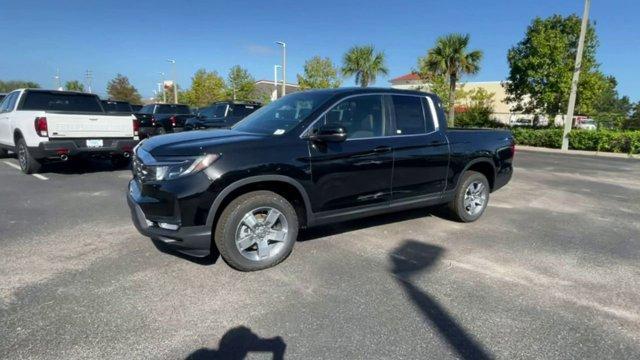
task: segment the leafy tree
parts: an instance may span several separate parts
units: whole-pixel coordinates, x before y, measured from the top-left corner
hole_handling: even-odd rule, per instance
[[[507,58],[510,66],[510,73],[506,85],[507,101],[516,104],[512,110],[528,113],[545,114],[553,117],[566,111],[570,90],[581,23],[581,19],[575,15],[564,17],[560,15],[554,15],[545,19],[535,18],[527,29],[524,39],[509,50]],[[595,112],[595,104],[598,100],[600,92],[606,90],[607,80],[598,70],[599,65],[595,57],[598,42],[594,26],[589,24],[586,34],[577,95],[576,110],[577,114],[586,114]]]
[[[304,75],[297,74],[297,80],[301,90],[324,88],[337,88],[341,85],[341,81],[338,76],[338,70],[329,58],[322,58],[319,56],[314,56],[314,57],[306,61],[304,67]]]
[[[4,81],[0,80],[0,92],[1,92],[5,93],[10,92],[16,89],[27,88],[40,88],[40,85],[37,83],[29,81],[16,80]]]
[[[214,102],[223,100],[227,98],[224,79],[215,71],[209,72],[204,69],[198,69],[192,78],[191,87],[183,93],[179,93],[178,96],[179,102],[188,104],[193,107],[204,107]],[[172,92],[170,96],[174,96]],[[167,94],[168,99],[169,94]]]
[[[426,81],[428,85],[420,86],[419,85],[418,90],[431,92],[435,94],[439,97],[446,112],[449,112],[450,107],[449,96],[450,86],[446,75],[435,74],[429,70],[423,67],[418,74],[420,78]],[[464,84],[457,84],[454,98],[457,106],[461,101],[465,99],[466,93],[464,90]]]
[[[473,127],[488,128],[504,127],[504,125],[491,118],[493,111],[495,93],[492,93],[482,88],[478,88],[467,92],[463,92],[462,96],[460,99],[460,103],[464,104],[464,109],[456,109],[456,126],[463,127]]]
[[[84,85],[80,82],[77,80],[73,80],[71,81],[67,81],[65,84],[65,89],[69,91],[75,91],[84,92],[85,90]]]
[[[107,92],[110,99],[121,101],[127,101],[133,104],[138,104],[142,103],[141,97],[138,91],[134,86],[130,84],[129,80],[127,77],[120,74],[117,74],[115,78],[109,81],[107,88]]]
[[[355,46],[348,50],[343,57],[343,65],[341,70],[343,77],[348,77],[355,76],[355,82],[362,87],[366,87],[374,83],[378,75],[388,75],[388,69],[385,64],[385,57],[383,52],[376,52],[374,47],[371,44],[366,46]]]
[[[478,50],[469,51],[467,49],[470,39],[470,35],[454,34],[456,33],[443,36],[437,39],[435,46],[428,51],[427,55],[419,60],[419,65],[423,72],[428,71],[436,75],[446,76],[449,85],[448,98],[448,104],[455,104],[456,85],[461,76],[465,74],[476,74],[480,68],[480,61],[482,57],[482,52]],[[455,114],[453,106],[449,106],[449,114],[448,119],[450,126],[454,126],[454,118]]]
[[[620,97],[617,90],[617,80],[612,76],[605,76],[601,74],[602,79],[600,80],[603,88],[599,93],[593,103],[594,107],[590,115],[597,120],[599,124],[612,128],[625,128],[625,125],[632,111],[633,105],[627,96]]]
[[[632,115],[624,122],[623,127],[626,129],[640,130],[640,102],[637,102],[634,107]]]
[[[227,79],[227,93],[229,98],[236,100],[254,100],[255,96],[255,80],[247,70],[238,65],[234,65],[230,70]]]

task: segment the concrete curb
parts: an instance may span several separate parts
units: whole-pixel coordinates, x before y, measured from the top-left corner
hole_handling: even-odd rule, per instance
[[[631,159],[640,160],[640,155],[636,154],[632,155],[620,153],[603,152],[589,151],[574,150],[562,151],[559,149],[546,148],[529,146],[520,145],[516,145],[516,152],[521,150],[524,151],[539,152],[560,154],[567,155],[594,156],[599,157],[612,158],[616,158]]]

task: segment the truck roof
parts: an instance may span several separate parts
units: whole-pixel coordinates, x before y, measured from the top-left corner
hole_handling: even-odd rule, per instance
[[[420,96],[429,95],[433,95],[432,93],[414,90],[408,90],[391,88],[373,87],[368,87],[364,88],[360,87],[346,87],[344,88],[326,89],[308,90],[304,92],[329,93],[336,95],[349,95],[373,93],[384,93],[401,94],[422,95]]]

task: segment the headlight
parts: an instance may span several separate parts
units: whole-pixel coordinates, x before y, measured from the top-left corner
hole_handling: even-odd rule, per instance
[[[196,173],[208,167],[216,161],[220,156],[217,154],[207,154],[209,155],[204,155],[192,160],[188,160],[172,163],[164,163],[153,166],[155,173],[155,179],[156,181],[176,179],[191,174]]]

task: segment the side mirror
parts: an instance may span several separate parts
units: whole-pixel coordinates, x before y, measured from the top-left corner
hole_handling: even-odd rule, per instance
[[[310,135],[309,138],[310,140],[320,142],[340,142],[345,141],[347,137],[347,133],[345,128],[341,126],[331,125],[324,125],[319,128]]]

